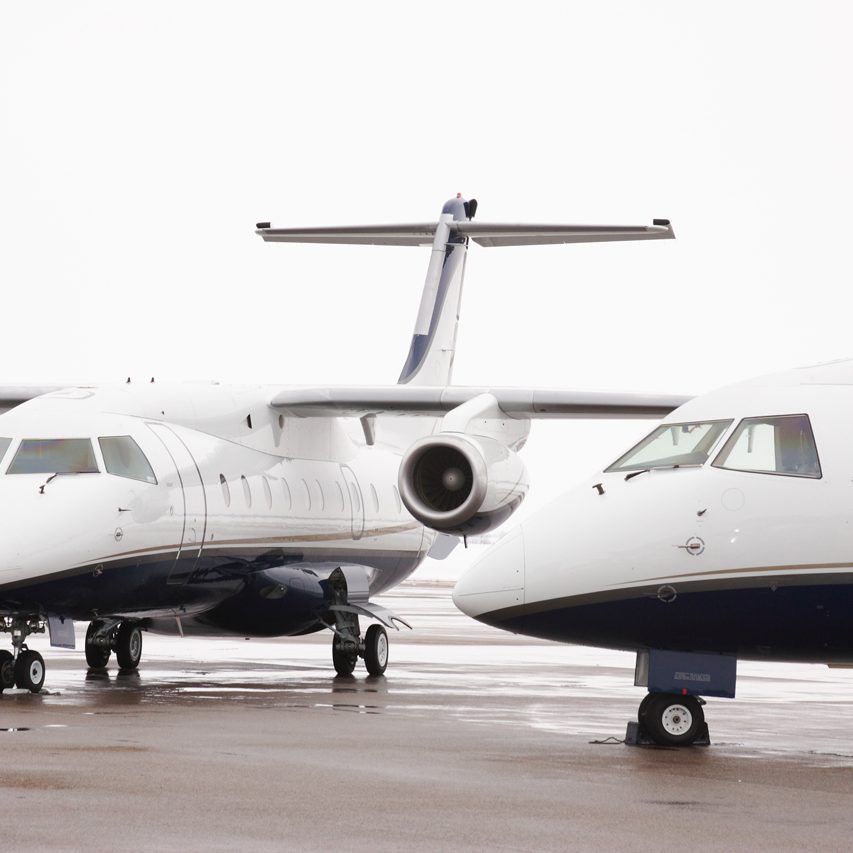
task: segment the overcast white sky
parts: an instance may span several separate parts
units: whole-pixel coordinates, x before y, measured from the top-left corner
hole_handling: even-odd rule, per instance
[[[678,238],[675,242],[470,250],[454,381],[694,393],[775,369],[851,355],[851,198],[853,185],[850,83],[853,76],[850,6],[836,2],[387,3],[206,2],[3,4],[0,14],[0,383],[189,378],[278,383],[379,383],[395,381],[408,346],[428,257],[426,249],[265,245],[252,233],[257,220],[285,226],[432,220],[456,191],[479,199],[479,221],[650,223],[653,217],[671,218]],[[648,424],[535,424],[528,457],[536,488],[531,505],[614,459]]]

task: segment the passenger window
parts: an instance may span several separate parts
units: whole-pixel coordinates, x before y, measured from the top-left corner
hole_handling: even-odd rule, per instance
[[[115,436],[98,438],[107,473],[156,485],[157,481],[152,468],[143,452],[133,438],[129,436]]]
[[[263,475],[262,480],[265,497],[268,509],[272,509],[272,494],[271,489],[268,478]]]
[[[241,478],[245,501],[248,508],[251,508],[252,504],[252,499],[251,488],[248,480],[245,475],[241,475]]]
[[[371,495],[374,511],[377,515],[379,512],[379,500],[378,496],[377,491],[373,483],[370,483],[370,489]]]
[[[765,473],[814,478],[821,478],[821,471],[815,442],[808,415],[797,415],[747,418],[740,423],[713,463],[715,467],[748,472]]]
[[[0,460],[1,462],[12,440],[11,438],[0,437]]]
[[[336,485],[339,499],[339,510],[344,513],[345,507],[345,501],[343,491],[339,482],[336,482],[335,485]]]
[[[288,511],[292,510],[292,496],[289,485],[286,479],[283,476],[281,480],[282,487],[282,491],[286,506],[286,508]]]
[[[315,480],[319,497],[319,507],[320,511],[325,511],[325,496],[323,488],[319,480]]]
[[[31,439],[22,441],[7,472],[9,474],[33,474],[99,473],[91,440],[87,439]]]
[[[310,511],[312,507],[312,503],[311,498],[309,487],[306,480],[302,478],[301,482],[304,490],[305,504],[307,510]]]
[[[226,508],[230,507],[231,498],[230,495],[230,488],[226,479],[224,475],[221,473],[219,477],[224,501]]]

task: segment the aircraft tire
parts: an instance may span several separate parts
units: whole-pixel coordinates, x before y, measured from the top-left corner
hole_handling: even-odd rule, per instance
[[[337,634],[333,636],[332,651],[332,656],[333,664],[337,674],[343,676],[348,676],[353,674],[357,660],[357,653],[353,650],[347,648]]]
[[[650,701],[655,694],[649,692],[643,699],[640,704],[638,711],[638,721],[642,722],[647,708]]]
[[[704,721],[704,712],[696,697],[664,693],[650,693],[641,705],[639,720],[650,737],[659,745],[674,746],[689,745],[694,741]]]
[[[0,694],[4,689],[9,689],[15,686],[15,671],[14,658],[11,652],[5,649],[0,651]]]
[[[87,664],[90,668],[101,669],[107,667],[111,653],[109,647],[105,647],[94,643],[93,638],[102,623],[98,621],[91,621],[87,629],[85,644],[85,655]]]
[[[142,652],[142,631],[135,623],[125,622],[120,625],[116,635],[116,657],[120,668],[126,670],[136,669],[140,661]]]
[[[386,631],[382,626],[374,624],[366,630],[364,658],[366,668],[369,674],[373,676],[383,675],[387,667],[389,654],[389,644]]]
[[[40,692],[45,678],[45,667],[43,657],[37,651],[25,649],[18,656],[14,669],[16,687],[35,693]]]

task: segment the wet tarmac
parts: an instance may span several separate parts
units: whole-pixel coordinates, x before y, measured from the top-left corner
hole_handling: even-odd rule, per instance
[[[43,637],[31,642],[48,660],[47,691],[38,696],[9,690],[0,697],[2,844],[6,849],[111,850],[119,846],[157,850],[658,850],[669,844],[704,850],[847,850],[853,844],[853,671],[814,666],[741,664],[737,700],[709,700],[706,709],[713,747],[689,749],[647,749],[590,742],[622,738],[644,692],[633,686],[633,656],[522,639],[478,625],[454,610],[447,587],[403,586],[383,602],[410,620],[416,631],[393,634],[389,670],[384,678],[334,678],[327,635],[271,641],[173,639],[146,635],[142,666],[136,674],[86,672],[80,632],[77,652],[48,649]]]

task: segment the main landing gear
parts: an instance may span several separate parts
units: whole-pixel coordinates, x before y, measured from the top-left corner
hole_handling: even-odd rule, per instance
[[[383,675],[387,667],[389,651],[389,644],[386,630],[380,625],[374,624],[369,627],[362,640],[360,636],[357,619],[354,620],[355,631],[349,624],[343,630],[336,631],[333,637],[332,654],[333,664],[338,675],[348,676],[353,674],[358,657],[363,657],[368,674],[375,676]]]
[[[384,625],[399,630],[397,623],[410,627],[405,621],[382,606],[369,601],[369,583],[363,567],[338,567],[332,571],[327,582],[328,611],[321,623],[334,632],[332,644],[332,659],[337,675],[352,676],[359,656],[363,658],[368,673],[373,676],[383,675],[388,664],[389,650],[389,641]],[[371,624],[362,638],[358,616],[366,616],[383,624]]]
[[[88,627],[85,642],[85,653],[88,666],[94,669],[101,669],[107,666],[112,652],[115,651],[118,664],[122,670],[135,670],[140,662],[142,651],[142,633],[140,627],[135,622],[104,619],[91,621]]]
[[[11,632],[14,653],[4,649],[0,651],[0,693],[15,686],[37,694],[41,691],[45,678],[45,661],[38,652],[27,647],[25,640],[30,633],[44,633],[45,623],[37,618],[15,616],[0,620],[0,630]]]

